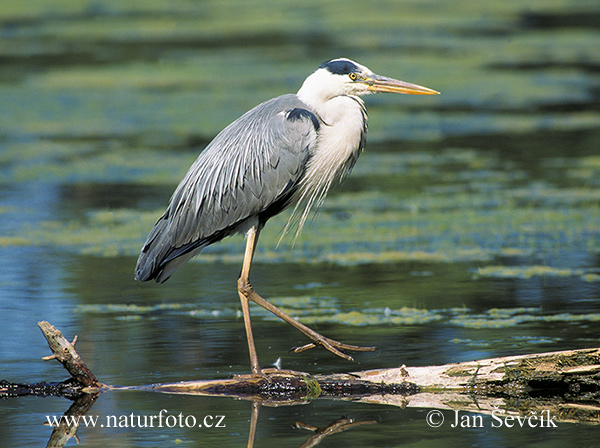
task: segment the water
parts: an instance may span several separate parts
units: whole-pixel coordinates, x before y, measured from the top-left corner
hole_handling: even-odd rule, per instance
[[[298,332],[252,307],[255,336],[261,362],[313,373],[342,372],[407,365],[434,365],[480,358],[599,346],[600,282],[600,148],[598,2],[557,1],[496,3],[466,2],[343,2],[244,2],[74,2],[5,4],[0,22],[0,250],[0,378],[14,382],[59,381],[67,376],[57,363],[40,361],[49,351],[35,324],[47,319],[69,337],[79,334],[78,350],[102,383],[124,385],[226,377],[248,371],[248,357],[236,289],[244,242],[239,236],[212,247],[163,285],[139,284],[132,280],[137,252],[179,180],[204,146],[225,125],[262,100],[296,90],[304,78],[324,60],[347,55],[381,73],[442,91],[436,98],[384,95],[367,98],[370,120],[367,150],[342,188],[335,191],[295,243],[288,234],[277,247],[288,214],[274,218],[263,231],[251,278],[258,292],[324,334],[347,343],[379,346],[375,353],[357,354],[353,365],[320,350],[290,355],[289,348],[306,342]],[[595,446],[596,427],[561,422],[556,429],[493,428],[490,416],[481,428],[429,428],[425,419],[428,410],[318,399],[305,405],[261,409],[255,446],[300,446],[313,433],[293,426],[298,422],[322,428],[345,415],[357,421],[375,421],[323,439],[320,446],[516,446]],[[82,446],[245,446],[252,406],[246,401],[115,391],[100,396],[88,415],[156,415],[162,410],[187,416],[225,415],[226,428],[79,428]],[[44,424],[47,415],[62,415],[71,403],[59,398],[27,398],[0,402],[0,438],[3,446],[44,446],[52,432]]]

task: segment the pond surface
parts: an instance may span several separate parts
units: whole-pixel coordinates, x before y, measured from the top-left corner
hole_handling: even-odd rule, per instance
[[[232,237],[209,249],[162,285],[137,283],[132,279],[136,258],[150,228],[163,211],[173,190],[201,149],[227,124],[261,101],[294,90],[322,61],[341,56],[351,57],[382,74],[441,90],[437,97],[381,96],[366,98],[370,121],[367,149],[342,187],[331,193],[320,212],[294,243],[293,233],[281,237],[289,213],[273,218],[263,231],[251,278],[258,292],[325,335],[348,343],[380,347],[375,353],[357,354],[352,364],[319,349],[291,355],[288,348],[306,343],[302,335],[256,307],[251,308],[261,364],[314,373],[439,364],[484,358],[600,346],[600,8],[597,1],[507,1],[306,2],[77,1],[19,2],[3,5],[0,20],[0,318],[0,378],[15,382],[60,381],[67,375],[58,364],[39,360],[49,352],[36,324],[47,319],[69,337],[79,334],[78,350],[102,383],[122,385],[218,378],[250,370],[236,284],[244,246],[243,237]],[[318,400],[304,405],[261,409],[255,447],[301,446],[312,432],[293,428],[296,422],[321,428],[341,417],[377,422],[325,438],[319,446],[596,446],[596,426],[561,423],[557,429],[492,428],[489,416],[481,428],[430,428],[426,423],[427,409],[404,409],[359,403]],[[225,415],[226,428],[79,428],[81,446],[246,446],[251,405],[244,401],[131,392],[101,394],[89,415],[157,415],[163,408],[176,415]],[[47,415],[61,416],[71,403],[59,398],[31,398],[0,401],[0,438],[3,446],[45,446],[51,431],[44,423]]]

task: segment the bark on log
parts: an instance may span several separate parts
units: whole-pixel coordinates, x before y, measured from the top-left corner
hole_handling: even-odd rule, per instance
[[[46,321],[38,322],[38,325],[48,342],[48,344],[53,353],[53,355],[44,358],[45,360],[56,359],[63,364],[65,368],[78,383],[84,386],[95,388],[100,388],[101,384],[83,361],[75,349],[74,346],[77,339],[77,335],[72,343],[65,338],[60,331]]]

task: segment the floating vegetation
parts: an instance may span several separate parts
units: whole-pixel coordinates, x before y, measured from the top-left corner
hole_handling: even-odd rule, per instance
[[[409,251],[384,251],[379,253],[357,252],[350,252],[329,254],[315,260],[319,262],[333,262],[340,265],[350,266],[360,264],[393,263],[410,262],[433,263],[444,263],[474,261],[486,261],[492,258],[492,254],[483,250],[474,248],[475,249],[458,249],[453,253],[444,251],[436,252],[428,252],[419,250]]]
[[[541,309],[537,308],[515,308],[499,309],[495,308],[481,314],[456,316],[450,320],[451,324],[462,327],[478,329],[482,329],[503,328],[516,326],[520,324],[542,322],[548,323],[559,322],[581,323],[582,322],[600,322],[600,313],[578,314],[569,313],[547,314],[543,314]]]
[[[600,322],[600,313],[579,314],[571,313],[544,314],[541,308],[535,307],[507,308],[492,308],[483,313],[472,313],[468,308],[427,309],[407,307],[393,309],[389,307],[377,308],[367,308],[359,310],[344,310],[342,302],[330,297],[292,296],[271,298],[271,302],[293,317],[308,325],[319,323],[330,323],[348,326],[367,326],[372,325],[395,326],[425,325],[435,323],[473,329],[495,329],[513,327],[523,324],[564,322],[569,323]],[[241,310],[227,307],[208,309],[198,307],[198,303],[189,303],[179,303],[148,305],[120,304],[81,305],[76,308],[76,312],[87,314],[109,314],[120,320],[136,320],[144,318],[155,319],[168,315],[179,315],[202,319],[241,319]],[[279,319],[262,308],[253,308],[253,315],[259,316],[265,320],[278,321]],[[451,340],[457,344],[459,339]]]
[[[403,307],[398,310],[393,310],[386,308],[363,310],[359,311],[357,310],[346,312],[337,312],[332,314],[320,313],[316,315],[301,318],[308,325],[316,323],[334,323],[353,326],[378,325],[420,325],[435,321],[439,321],[443,319],[443,315],[437,311],[433,311]]]
[[[78,139],[84,141],[77,144],[66,142],[57,143],[42,141],[11,144],[8,150],[0,156],[0,161],[10,162],[10,167],[3,172],[3,182],[24,182],[34,179],[38,182],[58,182],[62,184],[126,182],[144,184],[164,184],[169,185],[175,183],[174,174],[183,175],[196,156],[187,152],[175,153],[165,157],[164,151],[146,148],[132,148],[127,145],[126,136],[122,142],[119,137],[111,136],[112,142],[100,143],[93,138],[83,136]],[[170,142],[176,147],[181,142]]]
[[[449,342],[463,346],[472,347],[476,347],[480,348],[487,347],[491,346],[491,342],[482,340],[464,339],[459,338],[455,338],[449,341]]]
[[[13,237],[0,236],[0,247],[15,246],[26,246],[30,245],[31,241],[29,239],[17,236]]]
[[[75,308],[75,312],[86,314],[106,314],[111,315],[118,320],[139,320],[144,318],[153,320],[165,315],[179,315],[188,316],[196,318],[236,318],[242,316],[238,310],[225,307],[217,309],[199,309],[197,303],[162,303],[153,305],[121,304],[80,305]]]
[[[542,345],[553,344],[562,340],[562,338],[554,337],[526,336],[510,336],[501,340],[481,340],[454,338],[450,342],[464,347],[483,348],[488,348],[492,347],[496,344],[509,344],[522,345],[523,343],[531,345]]]
[[[428,309],[405,307],[394,309],[388,307],[380,308],[367,308],[360,310],[343,310],[343,303],[334,298],[328,297],[299,296],[295,297],[280,297],[271,299],[272,303],[303,323],[308,325],[327,323],[354,327],[379,325],[400,327],[438,324],[480,330],[485,330],[515,327],[519,325],[545,323],[583,323],[600,322],[600,313],[579,314],[571,313],[544,314],[541,308],[535,307],[513,308],[492,308],[483,313],[473,313],[467,308]],[[76,308],[77,312],[87,314],[109,314],[119,320],[159,319],[163,316],[176,314],[201,319],[241,319],[241,311],[227,307],[210,309],[198,307],[197,303],[179,303],[165,304],[153,305],[125,305],[121,304],[81,305]],[[555,340],[548,336],[521,336],[529,343],[548,344]],[[262,308],[255,308],[253,314],[265,320],[278,321],[276,317]],[[480,341],[454,339],[450,342],[465,344],[474,347],[485,347],[490,341]]]
[[[449,310],[445,311],[437,310],[432,311],[405,307],[395,310],[388,308],[375,308],[358,311],[342,311],[338,299],[327,297],[297,296],[299,297],[279,297],[269,300],[276,306],[307,324],[327,322],[353,326],[374,325],[417,325],[442,320],[447,313],[454,314],[456,310]],[[145,317],[157,318],[157,315],[177,314],[190,316],[196,318],[238,318],[242,315],[238,310],[225,307],[216,309],[199,309],[197,303],[177,303],[163,304],[151,305],[119,304],[81,305],[76,308],[76,312],[88,314],[112,314],[116,319],[135,320]],[[256,308],[253,313],[267,320],[279,320],[264,309]]]
[[[487,262],[499,256],[513,256],[563,250],[600,251],[600,203],[587,198],[581,204],[575,199],[570,207],[540,207],[531,203],[516,204],[510,198],[510,190],[505,190],[505,198],[496,200],[493,195],[474,192],[455,195],[440,194],[434,203],[431,194],[426,193],[406,199],[401,199],[389,193],[371,191],[360,195],[338,194],[328,199],[318,217],[299,237],[292,248],[293,236],[285,236],[279,246],[280,233],[289,215],[276,216],[262,233],[257,262],[301,261],[309,263],[331,263],[350,266],[360,264],[390,264],[410,262],[428,263]],[[83,219],[62,221],[43,221],[32,227],[18,227],[18,234],[4,235],[0,241],[2,245],[56,246],[80,254],[110,257],[125,255],[136,256],[144,239],[163,209],[148,212],[132,209],[99,209],[88,212]],[[525,267],[482,267],[475,274],[480,277],[529,278],[542,275],[565,276],[580,275],[588,281],[595,281],[596,272],[553,269],[537,266]],[[206,249],[196,260],[202,262],[240,262],[242,241],[234,236]]]
[[[162,304],[148,305],[126,304],[108,304],[86,305],[80,305],[74,310],[77,312],[95,314],[132,314],[141,315],[155,312],[174,311],[179,311],[196,307],[192,304],[170,303],[160,303]]]
[[[548,266],[537,266],[488,266],[477,269],[475,276],[477,278],[481,277],[500,278],[530,279],[534,277],[578,277],[582,280],[588,282],[600,281],[600,275],[596,272],[585,269],[556,268]]]

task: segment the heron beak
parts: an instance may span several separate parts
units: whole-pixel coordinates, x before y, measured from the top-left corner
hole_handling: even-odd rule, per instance
[[[386,77],[385,76],[373,75],[372,77],[368,77],[365,82],[368,86],[368,90],[375,92],[397,93],[406,94],[411,94],[430,95],[439,94],[440,92],[418,85]]]

